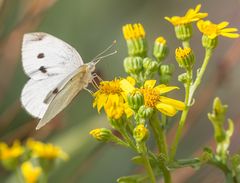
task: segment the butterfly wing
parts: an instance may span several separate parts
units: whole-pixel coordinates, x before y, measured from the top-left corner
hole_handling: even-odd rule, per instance
[[[79,92],[81,90],[86,87],[91,79],[91,72],[87,69],[87,65],[84,65],[80,67],[79,70],[66,84],[56,95],[49,104],[47,109],[42,118],[38,124],[36,128],[37,129],[38,129],[45,125],[67,106]]]
[[[21,102],[25,109],[33,116],[41,119],[44,115],[48,108],[49,104],[53,98],[65,85],[78,70],[81,65],[83,65],[83,62],[80,56],[75,49],[63,41],[53,36],[46,33],[38,32],[40,33],[29,33],[24,35],[22,47],[22,62],[25,73],[31,78],[24,87],[22,91],[21,98]],[[52,96],[49,99],[48,96]]]
[[[47,79],[41,80],[37,80],[31,79],[27,82],[22,91],[21,96],[21,102],[24,107],[28,113],[37,118],[41,119],[46,111],[48,107],[49,104],[44,102],[44,100],[50,91],[54,91],[60,81],[62,80],[62,76],[54,76],[56,77],[51,77],[46,80]]]
[[[74,48],[63,41],[49,34],[41,32],[34,33],[29,33],[25,34],[23,38],[22,51],[22,62],[25,73],[31,78],[36,80],[45,79],[51,76],[62,75],[68,75],[78,68],[83,64],[82,58]]]

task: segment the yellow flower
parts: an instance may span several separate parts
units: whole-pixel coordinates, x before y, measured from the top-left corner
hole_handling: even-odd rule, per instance
[[[239,36],[239,34],[234,32],[238,31],[238,29],[236,28],[226,28],[229,24],[229,22],[225,22],[225,21],[218,24],[215,24],[210,21],[205,21],[201,20],[197,22],[197,26],[200,31],[201,32],[205,35],[209,37],[211,39],[213,39],[220,35],[223,36],[230,38],[238,38]]]
[[[175,26],[182,25],[197,21],[208,16],[208,13],[203,13],[199,12],[201,7],[201,4],[198,4],[195,9],[189,9],[185,15],[181,17],[179,16],[174,16],[170,18],[171,17],[165,17],[166,21],[167,20]]]
[[[178,87],[172,86],[167,86],[162,84],[157,86],[155,86],[156,82],[156,80],[146,80],[143,87],[138,90],[143,94],[145,106],[159,110],[162,113],[168,116],[173,116],[176,114],[177,110],[182,110],[185,108],[185,104],[183,102],[176,100],[163,96],[161,95],[166,93],[175,89],[178,89]],[[133,92],[136,88],[126,80],[122,80],[121,82],[121,86],[123,90],[129,93]]]
[[[136,24],[126,24],[125,27],[124,25],[122,29],[124,37],[126,40],[133,39],[141,38],[145,38],[145,31],[142,25],[143,24],[138,23]]]
[[[0,160],[4,160],[13,159],[19,158],[24,152],[24,148],[23,148],[18,140],[16,140],[16,142],[15,140],[13,144],[10,148],[7,144],[3,143],[0,143]]]
[[[31,150],[32,150],[34,156],[40,158],[48,159],[49,160],[53,160],[59,158],[66,160],[68,159],[68,155],[64,152],[62,151],[60,147],[54,145],[49,143],[45,144],[39,141],[31,140],[33,139],[28,139],[27,143],[27,147]]]
[[[121,79],[116,79],[112,81],[102,81],[99,86],[99,90],[92,95],[96,98],[94,100],[93,107],[96,107],[97,105],[98,113],[104,106],[104,109],[108,117],[112,119],[119,119],[122,115],[126,114],[127,118],[128,117],[132,115],[132,111],[131,110],[125,102],[125,98],[126,98],[123,90],[121,89],[120,84]]]
[[[40,176],[42,172],[42,169],[39,167],[33,167],[33,165],[29,162],[24,162],[21,166],[21,171],[23,176],[26,183],[34,183],[38,182]]]

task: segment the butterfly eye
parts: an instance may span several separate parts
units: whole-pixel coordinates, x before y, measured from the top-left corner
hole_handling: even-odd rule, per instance
[[[39,53],[37,56],[38,59],[44,58],[45,54],[44,56],[44,53]]]
[[[42,73],[46,73],[47,71],[45,67],[43,66],[42,65],[39,69]]]

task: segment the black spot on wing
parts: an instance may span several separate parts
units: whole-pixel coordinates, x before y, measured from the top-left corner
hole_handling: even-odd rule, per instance
[[[43,66],[42,65],[39,69],[42,73],[46,73],[47,71],[45,67]]]
[[[38,59],[41,59],[45,57],[44,53],[39,53],[37,56]]]
[[[55,94],[57,94],[59,90],[57,89],[59,88],[55,88],[52,93]]]

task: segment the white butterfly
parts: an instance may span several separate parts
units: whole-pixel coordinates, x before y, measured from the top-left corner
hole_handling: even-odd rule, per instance
[[[107,56],[99,57],[88,63],[84,64],[81,57],[75,49],[63,41],[47,33],[38,32],[36,33],[28,33],[24,35],[22,46],[22,61],[24,72],[31,78],[24,87],[21,94],[21,102],[25,109],[33,116],[40,119],[36,129],[39,129],[45,125],[67,106],[78,93],[81,89],[86,89],[89,83],[94,82],[93,78],[97,76],[92,73],[94,72],[96,63],[98,63],[100,59]],[[112,45],[105,50],[105,51],[97,56],[101,55],[112,47]],[[108,55],[113,55],[115,52]]]

